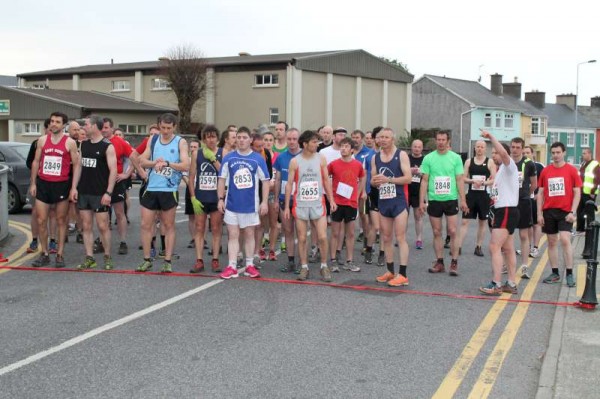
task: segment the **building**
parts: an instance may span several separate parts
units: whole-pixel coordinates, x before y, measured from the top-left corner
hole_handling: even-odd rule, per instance
[[[314,129],[324,124],[366,129],[381,125],[389,126],[398,131],[411,130],[411,85],[414,77],[402,68],[385,62],[363,50],[337,51],[264,55],[251,55],[244,53],[234,57],[206,58],[210,66],[207,72],[209,87],[205,99],[198,102],[192,111],[192,123],[214,123],[221,129],[230,124],[254,127],[265,122],[272,126],[279,120],[286,120],[290,125],[300,129]],[[145,102],[171,108],[177,107],[176,98],[160,71],[164,64],[159,61],[132,63],[93,65],[19,74],[19,87],[79,90],[103,92],[138,102]]]
[[[412,127],[429,130],[437,128],[451,132],[452,149],[466,156],[470,154],[475,141],[480,139],[480,128],[488,130],[502,141],[509,141],[515,137],[523,137],[527,144],[531,144],[538,157],[545,154],[546,116],[543,111],[520,99],[521,84],[517,82],[513,84],[502,84],[502,75],[492,75],[492,91],[486,88],[478,82],[430,75],[425,75],[413,84],[412,109]],[[505,86],[507,93],[502,93]]]
[[[596,126],[595,139],[595,143],[599,143],[600,133],[600,97],[596,96],[591,98],[591,106],[578,106],[579,111],[585,118],[591,122]],[[595,145],[594,159],[600,159],[600,145]]]
[[[43,132],[43,124],[45,119],[49,117],[52,112],[59,111],[64,113],[71,119],[83,118],[93,113],[112,118],[117,125],[129,131],[145,134],[148,126],[156,122],[158,116],[165,112],[178,112],[173,108],[154,105],[98,92],[52,89],[29,89],[0,87],[0,141],[8,141],[31,142],[39,137]]]
[[[17,76],[0,75],[0,86],[16,87],[18,82]]]

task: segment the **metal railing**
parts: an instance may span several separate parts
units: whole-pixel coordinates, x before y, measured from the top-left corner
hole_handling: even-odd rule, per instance
[[[8,178],[9,166],[0,163],[0,242],[7,238],[9,233],[8,218]]]
[[[590,200],[586,202],[584,209],[584,216],[586,221],[585,244],[582,256],[586,261],[586,279],[584,292],[579,302],[581,307],[585,309],[594,309],[598,303],[596,291],[596,280],[598,261],[597,261],[600,227],[600,223],[595,220],[595,213],[597,209],[594,201]]]

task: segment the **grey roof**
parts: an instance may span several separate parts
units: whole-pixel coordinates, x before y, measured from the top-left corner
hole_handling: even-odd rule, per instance
[[[596,127],[600,127],[600,107],[583,106],[578,107],[580,114],[585,116],[583,117],[590,121],[596,125]]]
[[[575,111],[564,104],[556,104],[546,103],[545,106],[544,111],[548,116],[548,127],[564,127],[571,128],[575,127]],[[600,128],[600,121],[590,121],[586,116],[579,112],[577,123],[579,128]]]
[[[386,79],[404,82],[412,82],[413,76],[402,68],[390,64],[363,50],[336,50],[328,51],[277,54],[259,55],[251,55],[224,57],[206,58],[207,63],[214,67],[283,64],[291,63],[302,69],[317,71],[334,71],[338,73],[351,75]],[[161,61],[90,65],[18,74],[23,78],[43,78],[54,76],[93,73],[99,73],[145,71],[156,71],[162,67]]]
[[[420,79],[428,79],[439,85],[465,101],[472,107],[494,108],[521,112],[533,116],[542,116],[546,114],[542,111],[530,104],[512,97],[506,96],[498,96],[478,82],[430,75],[425,75]]]
[[[153,104],[144,102],[137,102],[133,100],[104,93],[93,91],[80,91],[52,89],[35,89],[11,88],[10,90],[26,93],[31,96],[85,109],[99,111],[106,111],[110,110],[115,111],[146,112],[177,112],[177,109]]]
[[[0,75],[0,86],[8,86],[13,87],[17,86],[17,84],[18,80],[16,76],[14,76]]]

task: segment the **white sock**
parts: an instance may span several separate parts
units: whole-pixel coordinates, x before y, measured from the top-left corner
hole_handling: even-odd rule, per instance
[[[308,265],[306,264],[304,264],[300,266],[304,269],[307,269],[308,271]]]
[[[250,258],[246,258],[246,267],[251,266],[253,266],[253,257],[248,257]]]
[[[324,269],[322,268],[327,268],[327,263],[321,263],[321,268]]]

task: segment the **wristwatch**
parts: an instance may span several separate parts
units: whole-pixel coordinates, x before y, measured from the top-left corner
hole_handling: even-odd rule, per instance
[[[112,192],[108,191],[106,191],[105,194],[109,196],[112,196]]]
[[[170,167],[170,162],[168,161],[166,161],[166,166],[169,167]]]

